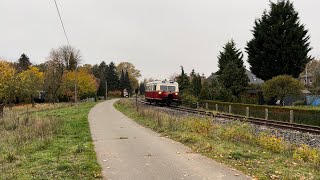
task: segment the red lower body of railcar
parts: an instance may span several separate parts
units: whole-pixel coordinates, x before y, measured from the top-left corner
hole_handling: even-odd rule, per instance
[[[145,99],[151,103],[153,102],[162,103],[166,103],[171,104],[173,102],[179,102],[180,99],[179,96],[178,92],[165,92],[157,91],[154,91],[150,92],[146,92],[145,95]]]

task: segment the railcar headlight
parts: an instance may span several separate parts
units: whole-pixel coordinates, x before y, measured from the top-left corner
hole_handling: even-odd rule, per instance
[[[163,94],[161,93],[163,92],[159,91],[159,95]]]
[[[175,93],[176,97],[178,94],[179,93]]]

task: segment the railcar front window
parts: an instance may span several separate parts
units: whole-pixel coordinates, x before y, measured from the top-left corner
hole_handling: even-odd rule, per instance
[[[177,91],[176,90],[176,87],[174,86],[168,86],[168,91],[173,92]]]
[[[167,89],[167,86],[161,85],[160,88],[161,91],[167,91],[168,87]]]

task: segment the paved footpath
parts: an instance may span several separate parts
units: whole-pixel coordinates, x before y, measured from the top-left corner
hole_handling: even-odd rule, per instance
[[[190,180],[213,180],[224,179],[229,180],[252,179],[239,172],[196,153],[192,153],[191,149],[182,144],[161,136],[149,129],[141,126],[115,109],[112,104],[117,100],[108,100],[97,105],[90,111],[89,118],[91,133],[93,138],[98,160],[103,169],[103,175],[105,179],[116,180],[177,180],[181,179]]]

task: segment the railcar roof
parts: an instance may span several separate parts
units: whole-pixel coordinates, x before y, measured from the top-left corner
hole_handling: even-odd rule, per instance
[[[159,84],[170,85],[178,85],[178,83],[173,81],[155,81],[147,83],[147,85]]]

